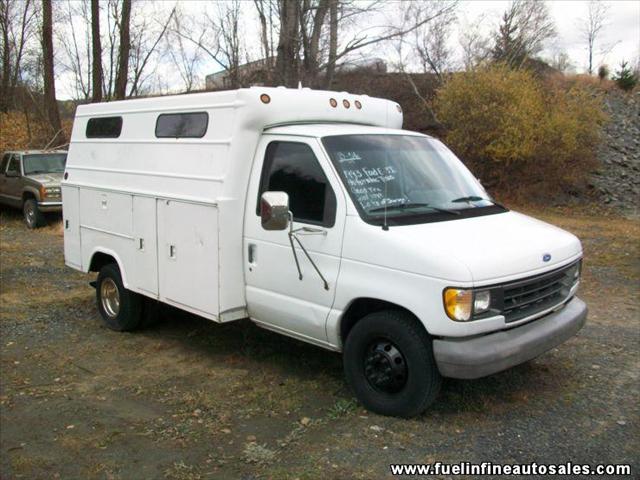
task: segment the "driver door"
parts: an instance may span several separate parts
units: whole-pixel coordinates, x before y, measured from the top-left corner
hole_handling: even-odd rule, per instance
[[[325,344],[327,340],[325,323],[334,301],[339,269],[345,218],[345,201],[340,185],[316,139],[268,135],[261,140],[254,163],[246,206],[244,248],[244,259],[247,303],[250,318],[272,329],[319,344]],[[303,229],[297,235],[328,284],[328,289],[300,247],[295,244],[302,277],[297,269],[289,237],[289,231],[267,231],[262,228],[259,212],[259,198],[264,191],[285,191],[289,196],[289,207],[293,215],[293,230]]]
[[[22,205],[22,172],[20,164],[20,156],[14,153],[9,160],[5,174],[3,190],[9,203],[19,209]]]

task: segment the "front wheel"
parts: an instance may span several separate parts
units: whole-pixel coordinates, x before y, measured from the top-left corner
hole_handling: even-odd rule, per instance
[[[39,210],[38,205],[35,199],[27,199],[23,205],[23,213],[25,222],[28,228],[33,229],[41,227],[46,225],[46,221],[42,212]]]
[[[422,413],[435,399],[439,392],[442,380],[433,356],[431,339],[422,326],[410,315],[404,312],[389,310],[370,314],[361,319],[350,332],[345,343],[343,360],[346,378],[360,401],[367,409],[380,414],[408,418]]]
[[[113,330],[120,331],[128,331],[133,330],[139,326],[141,321],[141,317],[142,303],[139,295],[126,289],[123,284],[118,266],[114,263],[101,267],[96,284],[96,297],[98,309],[107,327]]]

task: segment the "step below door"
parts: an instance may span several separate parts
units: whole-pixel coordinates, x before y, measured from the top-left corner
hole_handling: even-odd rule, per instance
[[[217,320],[219,303],[218,274],[218,222],[217,207],[170,200],[157,200],[158,230],[158,256],[160,300],[213,320]]]

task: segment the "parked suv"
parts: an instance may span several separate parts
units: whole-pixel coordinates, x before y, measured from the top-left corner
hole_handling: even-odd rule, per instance
[[[12,151],[4,154],[0,163],[0,202],[9,206],[22,209],[27,226],[32,229],[46,225],[46,220],[43,213],[62,211],[61,189],[60,185],[65,167],[67,155],[67,151]]]

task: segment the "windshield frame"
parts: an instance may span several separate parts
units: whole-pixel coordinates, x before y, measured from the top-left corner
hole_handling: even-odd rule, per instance
[[[403,211],[400,215],[394,207],[390,206],[385,218],[384,212],[379,212],[374,215],[364,209],[353,190],[349,184],[342,168],[324,140],[329,138],[344,137],[386,136],[409,137],[417,137],[438,142],[447,148],[445,144],[436,138],[410,132],[395,133],[389,132],[358,133],[333,135],[326,135],[319,139],[326,154],[341,181],[343,187],[346,191],[358,213],[361,219],[366,223],[377,226],[395,226],[412,225],[456,220],[509,212],[507,208],[495,202],[485,190],[487,200],[493,204],[484,206],[474,206],[469,202],[467,207],[458,208],[450,212],[437,208],[423,207],[427,210],[419,211]],[[460,161],[462,168],[467,167]],[[457,157],[451,152],[458,161]]]

